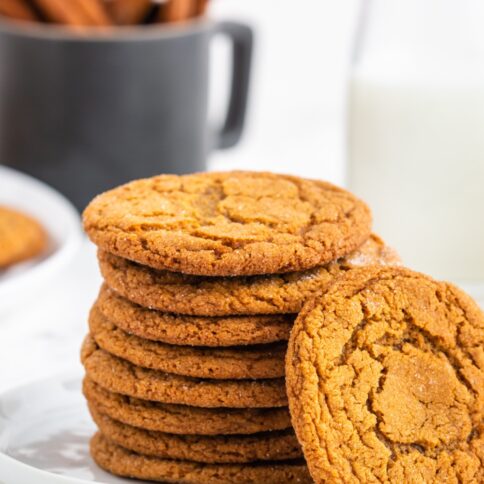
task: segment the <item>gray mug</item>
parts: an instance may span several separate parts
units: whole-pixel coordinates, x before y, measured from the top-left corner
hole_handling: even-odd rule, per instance
[[[207,156],[211,150],[231,147],[238,142],[243,129],[248,95],[253,36],[250,27],[238,23],[198,20],[176,25],[136,27],[99,31],[81,35],[60,27],[21,25],[4,22],[0,24],[0,162],[35,176],[62,191],[81,209],[96,194],[130,180],[160,173],[183,173],[205,170]],[[225,121],[219,130],[210,129],[207,122],[210,43],[215,34],[226,35],[231,42],[233,55],[231,89]]]

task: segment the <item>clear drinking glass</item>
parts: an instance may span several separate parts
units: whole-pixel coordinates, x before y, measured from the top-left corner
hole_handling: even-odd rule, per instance
[[[464,285],[479,298],[484,301],[484,31],[484,3],[480,0],[368,0],[363,2],[355,47],[349,90],[348,125],[348,185],[355,193],[368,201],[374,213],[375,230],[400,252],[405,264],[417,270]]]

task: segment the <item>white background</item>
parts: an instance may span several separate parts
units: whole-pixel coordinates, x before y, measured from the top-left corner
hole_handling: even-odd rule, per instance
[[[256,46],[250,107],[247,129],[241,144],[231,151],[214,153],[212,168],[226,169],[231,168],[266,169],[322,178],[339,183],[343,182],[344,130],[344,102],[354,26],[359,3],[355,0],[346,0],[339,2],[323,0],[214,0],[211,10],[214,18],[234,18],[253,25],[256,37]],[[219,80],[224,70],[219,60],[214,70],[215,86],[221,88]],[[218,89],[214,94],[216,104],[221,102]]]

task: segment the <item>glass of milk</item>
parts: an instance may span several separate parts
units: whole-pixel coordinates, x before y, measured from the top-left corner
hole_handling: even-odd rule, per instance
[[[347,181],[350,188],[369,203],[374,213],[375,230],[399,251],[406,265],[439,278],[474,286],[478,292],[484,280],[484,28],[484,1],[476,0],[374,0],[364,2],[356,44],[349,88]]]

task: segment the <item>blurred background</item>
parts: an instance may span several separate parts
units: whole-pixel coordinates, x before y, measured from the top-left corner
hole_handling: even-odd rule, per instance
[[[210,161],[214,169],[240,168],[261,170],[266,169],[325,179],[340,184],[344,183],[345,158],[345,112],[347,85],[360,2],[352,0],[343,2],[304,0],[296,3],[286,0],[247,1],[227,0],[215,0],[211,10],[214,17],[243,19],[254,27],[256,38],[252,87],[245,134],[239,145],[229,152],[215,152]],[[213,94],[216,106],[220,110],[216,94],[226,84],[220,76],[223,72],[220,57],[215,55]],[[214,48],[223,51],[223,43],[219,42]]]
[[[0,26],[0,163],[55,185],[80,211],[91,196],[126,179],[166,172],[239,169],[272,171],[328,180],[348,188],[367,201],[374,212],[375,230],[401,254],[406,265],[463,286],[482,302],[484,298],[484,189],[484,139],[481,133],[484,120],[484,6],[477,0],[374,1],[286,0],[212,0],[208,5],[208,22],[196,20],[172,25],[127,27],[114,35],[105,29],[93,35],[51,26],[17,25],[5,20]],[[72,242],[48,278],[37,271],[38,285],[30,287],[34,277],[17,270],[0,276],[0,390],[63,369],[77,368],[80,341],[85,331],[87,313],[100,285],[93,246],[68,222],[78,216],[72,211],[56,216],[59,243]],[[0,171],[0,202],[24,208],[50,227],[54,216],[39,193],[39,200],[15,185],[12,171]]]

